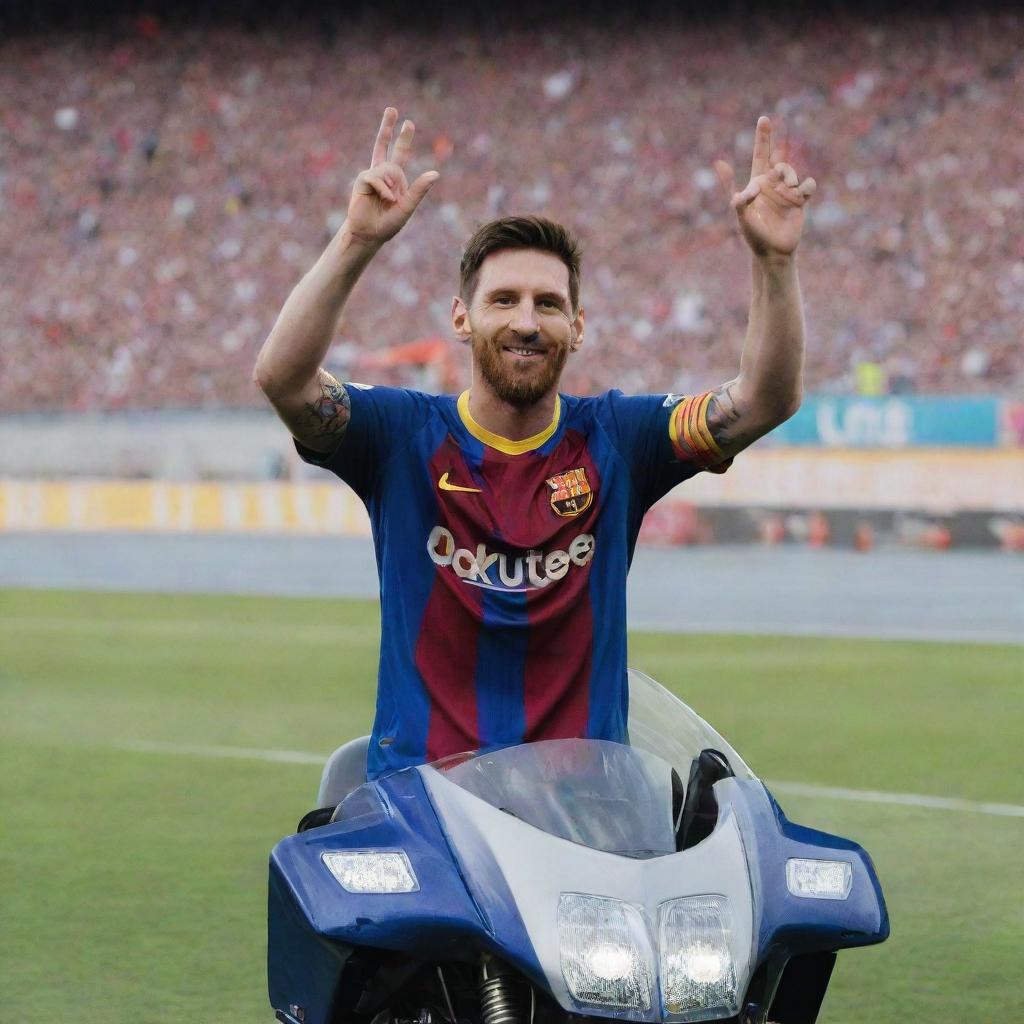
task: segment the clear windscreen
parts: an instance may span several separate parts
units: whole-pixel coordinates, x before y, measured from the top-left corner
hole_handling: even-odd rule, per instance
[[[714,749],[725,755],[736,777],[750,779],[756,778],[740,755],[724,738],[685,703],[646,674],[630,669],[628,673],[629,685],[629,711],[628,724],[629,742],[633,747],[655,754],[668,763],[686,780],[692,763],[704,749]]]
[[[545,740],[496,750],[457,755],[432,765],[448,780],[504,812],[550,834],[601,851],[639,858],[667,855],[677,851],[675,816],[696,759],[709,748],[723,753],[737,777],[754,778],[748,767],[731,745],[683,702],[644,674],[630,670],[629,743],[578,739]]]
[[[446,779],[508,814],[550,834],[601,851],[634,857],[653,857],[675,852],[671,767],[661,759],[630,746],[602,740],[561,739],[537,742],[435,763]]]

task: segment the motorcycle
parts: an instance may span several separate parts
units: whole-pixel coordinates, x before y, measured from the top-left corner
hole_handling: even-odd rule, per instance
[[[592,1017],[644,1022],[732,1021],[736,1024],[814,1024],[839,950],[881,942],[889,935],[888,917],[878,879],[867,852],[849,840],[792,823],[736,751],[688,706],[644,674],[630,670],[629,744],[564,738],[458,755],[365,782],[367,738],[337,750],[325,768],[319,804],[271,853],[268,920],[268,991],[277,1019],[285,1024],[566,1024]]]

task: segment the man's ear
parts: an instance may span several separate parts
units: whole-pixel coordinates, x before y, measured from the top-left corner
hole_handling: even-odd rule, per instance
[[[457,339],[465,343],[469,341],[472,333],[469,321],[469,310],[461,297],[455,296],[452,301],[451,318],[453,329]]]
[[[570,350],[574,352],[582,346],[584,338],[584,329],[585,313],[582,307],[580,307],[571,325],[572,328],[575,333],[574,339],[571,343]]]

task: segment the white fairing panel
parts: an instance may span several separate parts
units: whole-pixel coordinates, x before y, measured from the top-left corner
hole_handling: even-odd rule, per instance
[[[616,898],[640,909],[647,927],[652,976],[657,977],[657,925],[659,904],[679,897],[713,894],[727,897],[731,907],[732,927],[729,941],[740,993],[749,981],[754,932],[753,908],[746,860],[739,829],[724,799],[722,817],[712,835],[690,850],[641,860],[593,849],[547,833],[491,805],[451,781],[431,765],[418,769],[473,897],[486,916],[500,916],[511,892],[515,907],[524,924],[552,994],[566,1011],[579,1013],[583,1008],[572,999],[563,979],[559,951],[558,906],[563,892]],[[603,1015],[649,1020],[662,1018],[655,985],[654,1004],[648,1013],[629,1014],[609,1009]],[[585,1013],[602,1015],[600,1007],[586,1006]],[[717,785],[725,788],[733,784],[728,778]]]

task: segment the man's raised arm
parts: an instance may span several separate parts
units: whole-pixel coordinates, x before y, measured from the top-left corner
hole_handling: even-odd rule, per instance
[[[792,166],[772,156],[772,126],[769,118],[761,116],[757,123],[750,181],[741,192],[734,192],[733,169],[722,160],[714,166],[735,210],[741,232],[752,253],[752,294],[749,320],[738,376],[713,391],[707,410],[707,424],[723,458],[731,457],[790,417],[801,404],[804,351],[804,317],[796,266],[796,251],[803,229],[805,204],[817,188],[813,178],[800,179]]]
[[[349,420],[350,401],[345,387],[321,367],[343,308],[359,276],[382,245],[403,227],[439,176],[435,170],[422,174],[409,186],[405,173],[414,134],[414,123],[405,120],[389,158],[389,150],[397,120],[397,111],[390,107],[385,111],[373,150],[371,166],[357,176],[344,223],[316,263],[291,292],[257,358],[253,377],[296,439],[309,448],[324,453],[332,451],[342,439]]]

